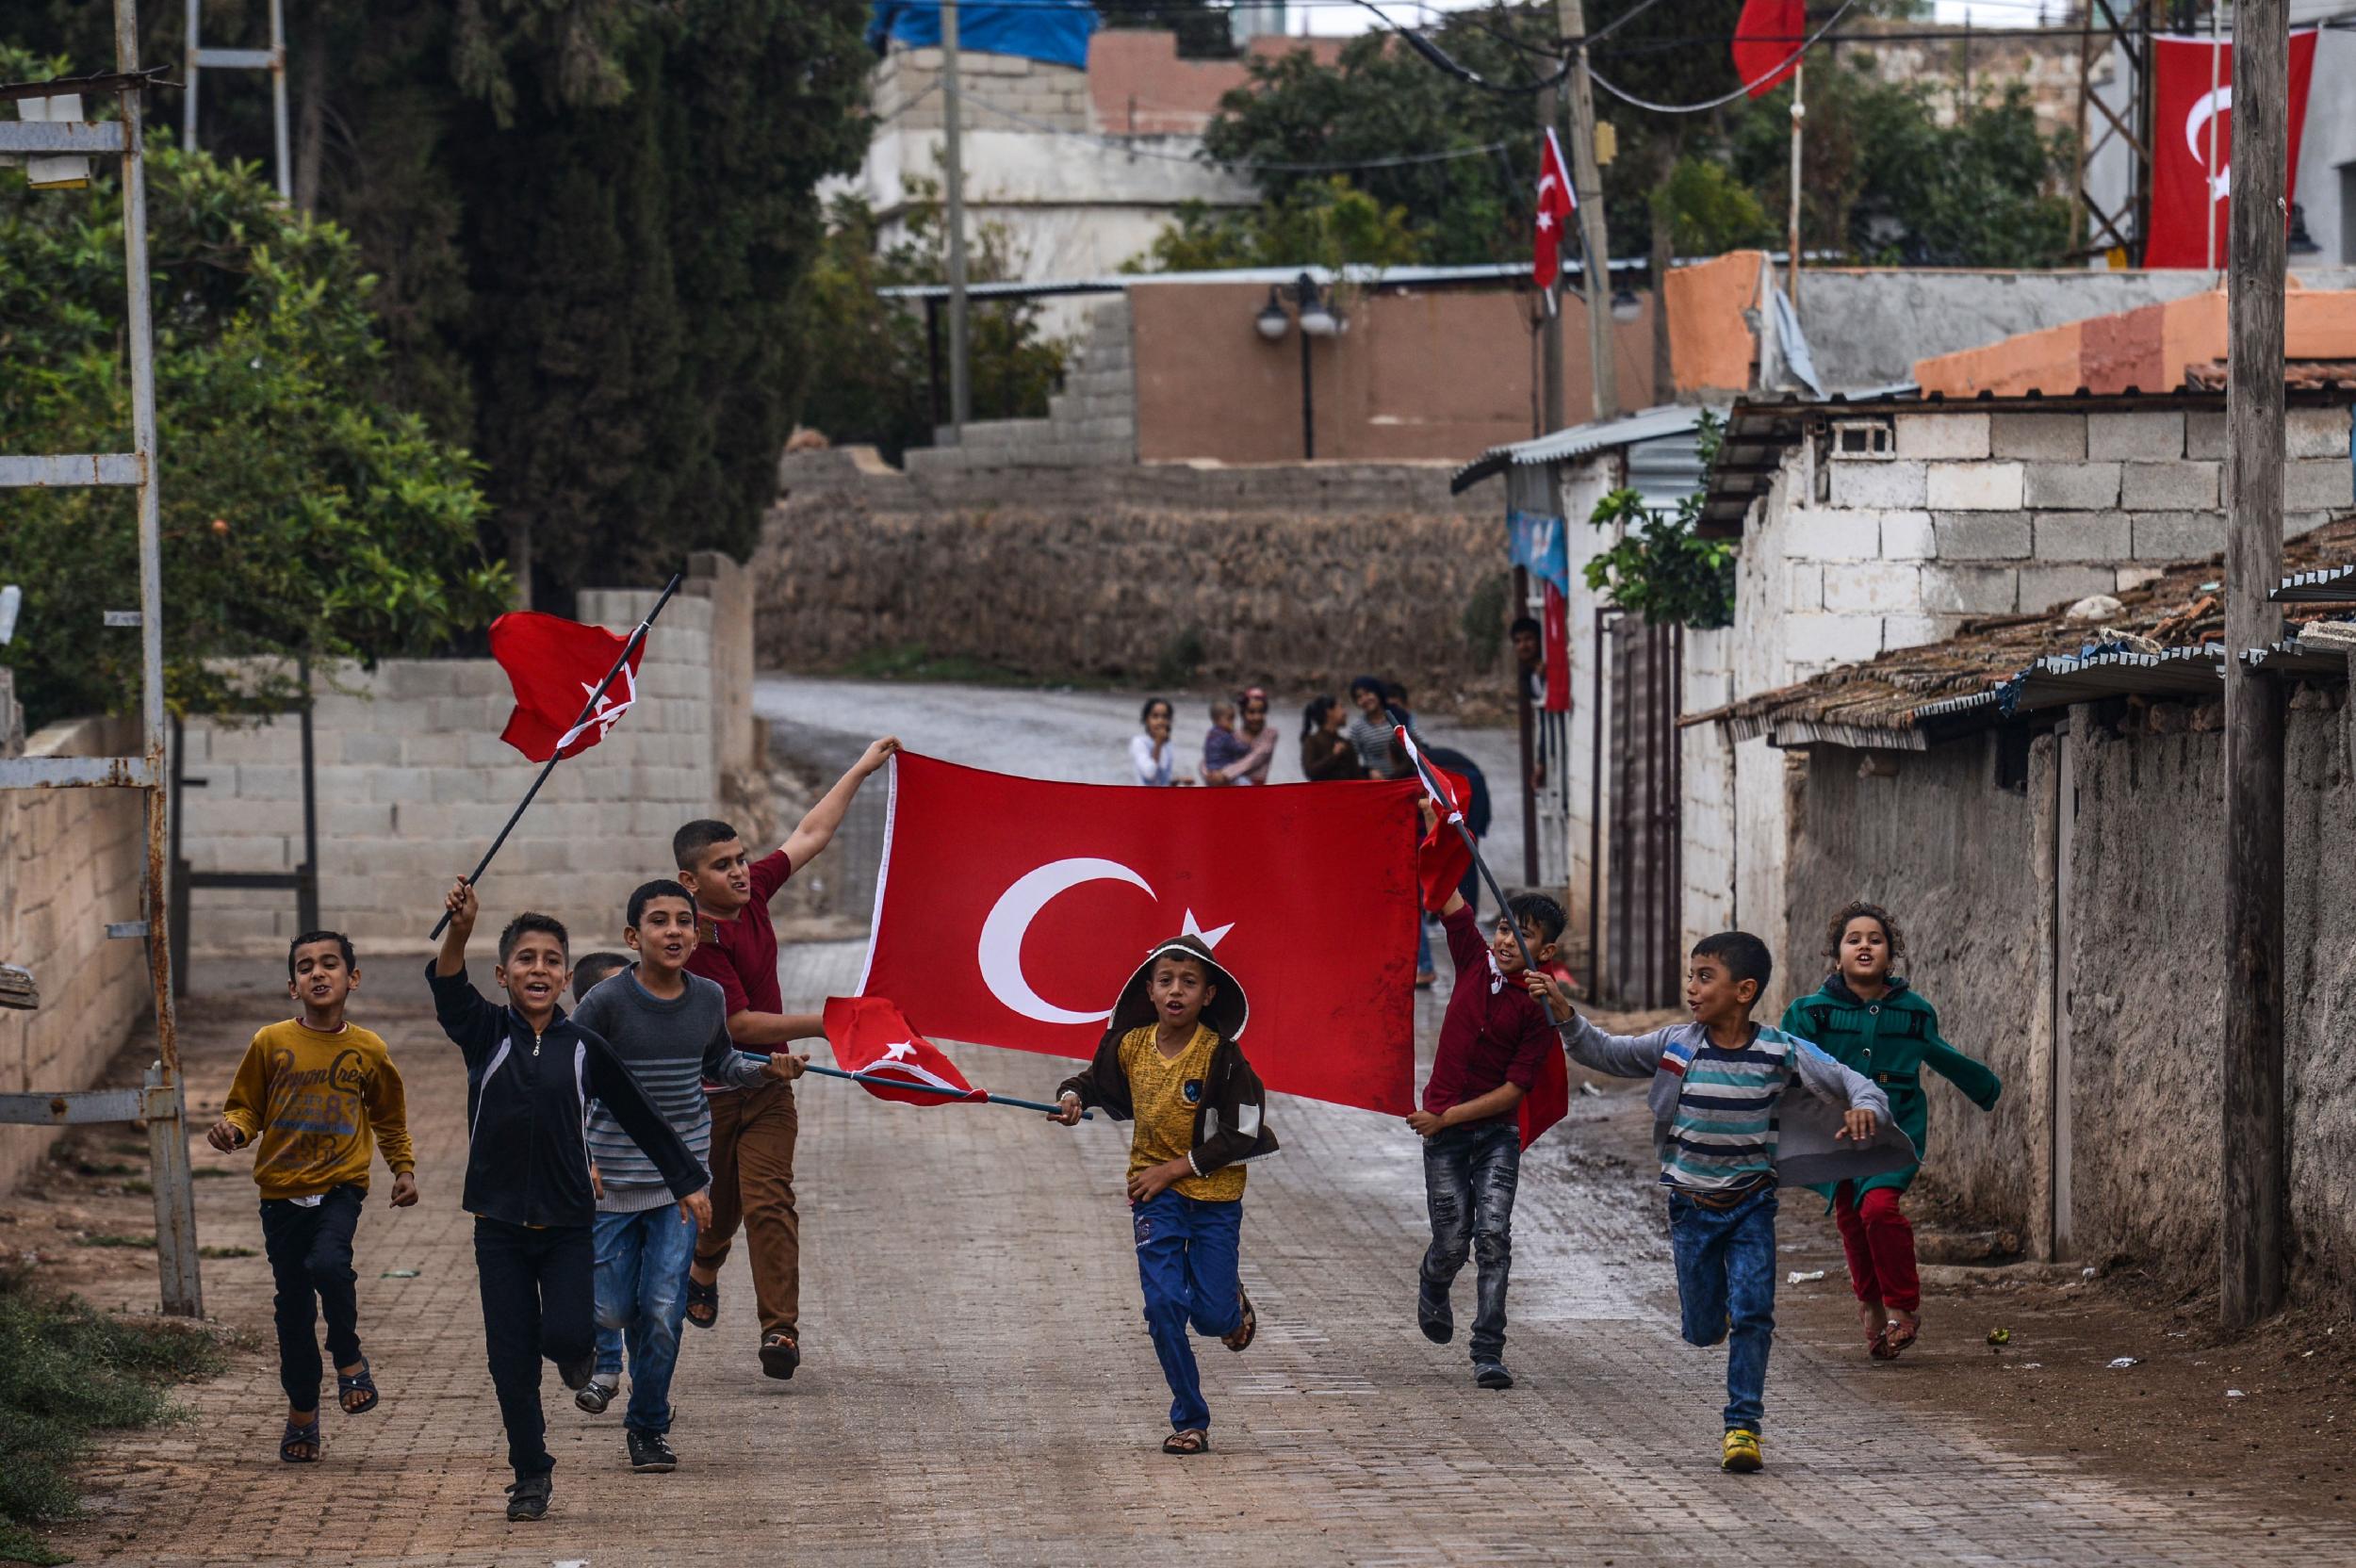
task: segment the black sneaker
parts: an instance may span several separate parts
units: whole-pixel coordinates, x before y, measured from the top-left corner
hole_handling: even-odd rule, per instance
[[[1423,1334],[1434,1344],[1447,1345],[1453,1337],[1453,1322],[1452,1308],[1447,1292],[1444,1288],[1436,1291],[1429,1282],[1419,1282],[1417,1303],[1417,1321]]]
[[[593,1415],[603,1413],[619,1393],[618,1383],[610,1384],[593,1376],[575,1395],[575,1403],[579,1409]]]
[[[537,1521],[545,1518],[548,1510],[551,1489],[551,1477],[545,1474],[521,1478],[505,1489],[509,1496],[506,1511],[508,1521]]]
[[[594,1350],[576,1361],[558,1363],[558,1369],[561,1380],[568,1390],[580,1391],[591,1381],[595,1370],[596,1359]]]
[[[1505,1366],[1499,1362],[1494,1361],[1475,1364],[1475,1382],[1481,1389],[1505,1390],[1513,1386],[1514,1380]]]
[[[633,1429],[626,1430],[628,1452],[632,1471],[640,1473],[668,1473],[676,1469],[678,1461],[663,1434]]]

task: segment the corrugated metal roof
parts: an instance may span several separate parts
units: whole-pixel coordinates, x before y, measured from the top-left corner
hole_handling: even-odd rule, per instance
[[[1662,405],[1610,420],[1590,422],[1521,442],[1493,448],[1457,472],[1451,482],[1451,493],[1459,493],[1508,467],[1571,460],[1593,452],[1693,433],[1699,429],[1704,409],[1687,405]]]
[[[2356,603],[2356,564],[2341,564],[2326,568],[2299,572],[2282,580],[2279,587],[2268,596],[2271,600],[2289,603]]]
[[[1121,273],[1062,279],[968,284],[969,298],[1030,298],[1122,292],[1134,287],[1178,284],[1290,285],[1305,271],[1321,286],[1334,282],[1336,270],[1317,265],[1149,273]],[[1528,280],[1530,275],[1530,263],[1525,262],[1441,266],[1377,266],[1352,264],[1338,270],[1345,282],[1368,287],[1493,283]],[[881,299],[946,300],[950,290],[945,283],[885,286],[875,291]],[[1610,264],[1612,272],[1642,272],[1650,270],[1647,258],[1616,259]],[[1580,273],[1577,259],[1565,258],[1564,273],[1574,277]]]

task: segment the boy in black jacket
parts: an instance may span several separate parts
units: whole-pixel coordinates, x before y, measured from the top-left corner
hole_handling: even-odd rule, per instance
[[[1256,1333],[1256,1316],[1237,1280],[1244,1161],[1275,1152],[1278,1144],[1264,1123],[1265,1087],[1235,1042],[1248,1020],[1246,995],[1200,938],[1187,935],[1158,945],[1125,986],[1090,1066],[1060,1086],[1057,1121],[1074,1126],[1085,1105],[1101,1105],[1115,1119],[1136,1120],[1127,1183],[1147,1324],[1173,1397],[1163,1452],[1183,1457],[1207,1451],[1209,1419],[1187,1331],[1219,1338],[1233,1351],[1246,1349]]]
[[[658,1168],[686,1219],[709,1224],[708,1174],[600,1037],[571,1023],[557,1004],[569,976],[565,928],[549,916],[525,913],[511,921],[500,935],[495,980],[510,1002],[502,1008],[483,998],[466,978],[465,950],[480,913],[475,890],[462,877],[445,899],[451,920],[428,976],[439,1021],[465,1056],[468,1077],[469,1155],[462,1203],[475,1217],[475,1245],[488,1358],[515,1477],[506,1511],[510,1521],[545,1518],[554,1461],[546,1448],[539,1362],[553,1359],[567,1388],[583,1387],[594,1370],[594,1200],[585,1140],[588,1102],[600,1101]]]

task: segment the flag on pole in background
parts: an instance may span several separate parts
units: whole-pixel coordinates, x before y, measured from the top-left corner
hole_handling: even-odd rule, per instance
[[[2152,156],[2150,232],[2143,265],[2153,268],[2223,268],[2230,250],[2227,237],[2233,139],[2233,45],[2217,44],[2213,67],[2211,41],[2204,38],[2161,36],[2151,41],[2153,65]],[[2317,31],[2309,27],[2289,34],[2289,77],[2287,85],[2288,163],[2284,174],[2284,204],[2294,201],[2304,119],[2315,58]],[[2204,220],[2215,228],[2214,253]],[[2210,155],[2214,130],[2214,168]]]
[[[500,738],[535,762],[560,755],[569,758],[597,744],[636,700],[635,677],[646,649],[643,640],[597,702],[595,711],[584,719],[583,710],[630,640],[625,635],[542,612],[515,612],[498,616],[489,629],[490,651],[510,680],[516,704]]]
[[[1558,137],[1550,127],[1545,134],[1535,204],[1533,280],[1540,290],[1551,290],[1559,279],[1562,231],[1576,210],[1576,197]]]
[[[872,1077],[895,1078],[937,1089],[960,1091],[955,1094],[926,1092],[921,1089],[899,1090],[863,1080],[860,1086],[878,1098],[909,1104],[935,1104],[958,1102],[982,1102],[987,1096],[968,1084],[957,1067],[934,1045],[919,1034],[892,1001],[878,997],[829,997],[823,1005],[824,1029],[840,1068]]]
[[[1745,0],[1731,47],[1733,65],[1753,98],[1764,95],[1788,77],[1798,63],[1798,54],[1807,35],[1806,0]]]

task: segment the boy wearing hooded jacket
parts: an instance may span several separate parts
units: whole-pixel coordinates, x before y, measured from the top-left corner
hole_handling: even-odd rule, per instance
[[[1186,936],[1157,945],[1124,987],[1090,1066],[1059,1086],[1059,1123],[1075,1126],[1085,1106],[1102,1106],[1113,1119],[1136,1121],[1127,1182],[1147,1324],[1173,1397],[1163,1452],[1184,1457],[1207,1452],[1209,1418],[1187,1331],[1219,1339],[1233,1352],[1246,1349],[1256,1333],[1256,1315],[1237,1279],[1245,1161],[1274,1152],[1278,1144],[1265,1125],[1265,1087],[1235,1041],[1249,1018],[1245,993],[1199,937]]]

